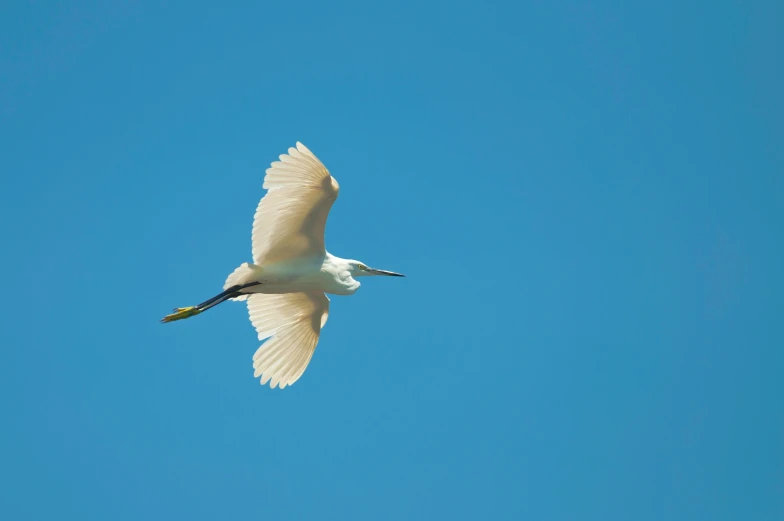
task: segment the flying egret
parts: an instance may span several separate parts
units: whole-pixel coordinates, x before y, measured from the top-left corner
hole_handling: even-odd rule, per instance
[[[254,377],[260,377],[260,384],[283,388],[296,382],[302,375],[312,356],[329,313],[330,299],[324,294],[351,295],[361,286],[355,277],[375,275],[405,276],[394,272],[371,268],[359,261],[336,257],[326,251],[324,238],[327,216],[339,193],[339,185],[315,155],[298,141],[295,148],[291,148],[267,169],[262,187],[268,191],[259,202],[254,218],[252,233],[252,263],[244,263],[230,274],[224,285],[224,291],[196,306],[178,308],[161,320],[165,323],[195,316],[229,299],[247,301],[251,321],[263,343],[253,357]]]

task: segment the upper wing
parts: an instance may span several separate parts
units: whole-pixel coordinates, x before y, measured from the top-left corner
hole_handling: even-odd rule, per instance
[[[272,163],[266,174],[263,185],[268,192],[261,200],[255,213],[252,235],[252,251],[254,263],[261,265],[299,257],[324,254],[324,235],[327,216],[339,193],[339,185],[326,168],[303,144],[296,142],[296,148],[289,148],[288,153],[280,156],[280,161]]]
[[[281,389],[296,382],[303,373],[311,358],[318,342],[321,328],[326,324],[329,312],[329,300],[324,293],[316,292],[302,293],[271,294],[253,293],[247,300],[251,322],[257,331],[260,340],[270,338],[260,346],[253,358],[255,372],[254,377],[261,377],[261,384],[265,385],[269,381],[272,389],[279,385]]]

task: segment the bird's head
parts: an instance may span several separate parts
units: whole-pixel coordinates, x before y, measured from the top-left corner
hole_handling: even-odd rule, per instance
[[[368,267],[367,265],[361,262],[352,260],[350,262],[351,270],[351,274],[353,277],[364,276],[370,276],[379,275],[400,277],[404,277],[405,275],[395,272],[377,269]]]

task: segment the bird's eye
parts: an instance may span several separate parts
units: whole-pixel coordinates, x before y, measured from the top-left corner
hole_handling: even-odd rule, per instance
[[[359,264],[358,267],[360,270],[364,270],[363,271],[367,269],[367,267],[363,264]]]

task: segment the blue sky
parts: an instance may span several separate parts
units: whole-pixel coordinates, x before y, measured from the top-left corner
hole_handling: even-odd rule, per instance
[[[0,517],[7,520],[286,519],[774,520],[784,518],[784,367],[781,294],[784,290],[784,127],[781,8],[776,2],[538,2],[478,3],[258,2],[223,7],[197,2],[137,2],[5,3],[0,9],[0,233],[3,239],[2,329]],[[299,139],[321,158],[342,185],[326,231],[330,252],[408,274],[406,279],[367,279],[356,296],[333,298],[330,319],[304,378],[283,392],[258,385],[250,360],[258,344],[244,305],[230,302],[194,319],[164,326],[157,321],[174,306],[195,304],[216,293],[237,264],[250,260],[250,226],[266,166]]]

